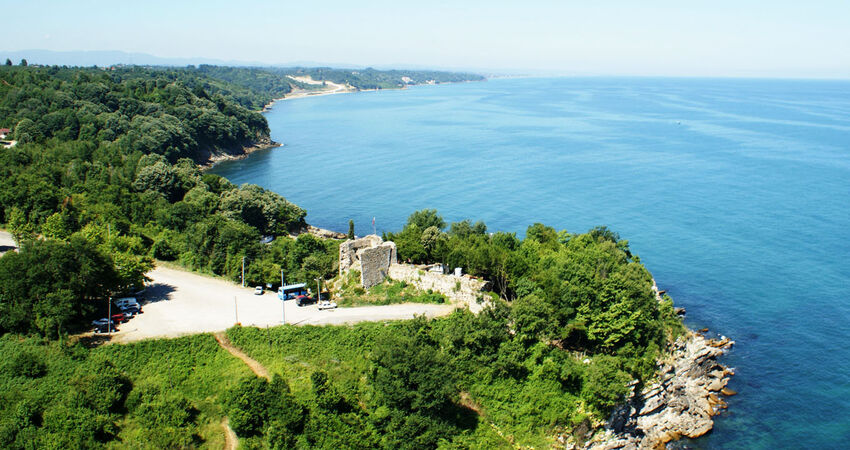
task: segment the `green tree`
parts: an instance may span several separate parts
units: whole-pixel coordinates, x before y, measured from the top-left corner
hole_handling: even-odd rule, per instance
[[[438,414],[450,405],[456,394],[454,383],[456,373],[451,368],[449,360],[429,334],[429,322],[423,316],[402,324],[395,332],[382,335],[377,341],[372,354],[372,368],[369,378],[379,402],[394,409],[425,414]]]
[[[66,243],[55,241],[34,241],[24,244],[19,252],[8,252],[0,258],[0,331],[14,331],[23,332],[38,331],[47,336],[57,336],[70,328],[84,324],[118,287],[118,278],[111,260],[100,252],[95,245],[76,235]]]
[[[151,165],[142,167],[136,176],[133,185],[139,191],[149,191],[161,194],[167,199],[171,199],[175,197],[179,191],[178,179],[172,166],[165,162],[160,161]]]
[[[6,214],[8,221],[7,226],[9,231],[12,235],[14,240],[19,247],[25,243],[36,238],[35,228],[27,219],[24,211],[17,207],[13,207]]]
[[[31,143],[40,140],[42,136],[40,131],[34,121],[28,118],[22,118],[15,127],[15,139],[20,143]]]
[[[410,226],[415,225],[420,230],[424,230],[429,227],[433,226],[441,230],[445,228],[446,224],[442,217],[438,213],[436,209],[424,209],[412,213],[408,218],[406,226]]]
[[[582,398],[589,404],[604,414],[620,402],[628,391],[627,383],[631,380],[629,375],[621,369],[621,363],[618,358],[608,355],[599,355],[594,357],[591,363],[587,368],[582,394]]]
[[[21,66],[25,67],[28,66],[28,63],[26,59],[21,59],[20,63],[20,67]]]
[[[440,229],[435,226],[430,226],[424,230],[421,236],[421,242],[426,251],[431,255],[436,248],[443,237],[444,237]]]
[[[5,64],[7,66],[11,66],[13,65],[12,61],[8,58],[7,57]]]
[[[349,228],[347,238],[350,239],[350,240],[355,238],[354,226],[354,222],[353,220],[349,220]]]
[[[75,224],[71,215],[65,212],[58,212],[49,216],[41,228],[43,235],[47,238],[61,240],[67,240],[74,231]]]

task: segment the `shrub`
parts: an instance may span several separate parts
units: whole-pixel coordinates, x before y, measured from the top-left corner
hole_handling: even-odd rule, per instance
[[[14,376],[19,376],[33,379],[43,377],[47,372],[47,365],[36,355],[28,351],[23,351],[13,356],[11,360],[7,364],[7,371]]]

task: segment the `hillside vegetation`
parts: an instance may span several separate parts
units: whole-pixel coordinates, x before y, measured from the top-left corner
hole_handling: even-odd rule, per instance
[[[294,280],[334,277],[339,242],[289,233],[304,227],[306,212],[279,195],[251,185],[238,186],[200,170],[191,157],[208,146],[244,146],[268,138],[268,126],[251,99],[239,95],[272,96],[286,87],[264,71],[216,68],[180,69],[131,68],[108,71],[97,69],[2,67],[0,73],[0,124],[13,128],[19,145],[0,151],[0,217],[22,248],[0,259],[0,448],[220,448],[223,442],[222,420],[226,415],[245,448],[491,448],[552,445],[557,437],[599,422],[624,395],[629,380],[651,381],[657,359],[682,329],[668,298],[657,300],[650,274],[616,233],[602,226],[577,235],[539,224],[530,225],[522,239],[513,233],[488,233],[485,223],[465,221],[447,224],[434,209],[414,212],[402,230],[384,236],[397,243],[400,260],[445,263],[493,281],[492,303],[476,316],[464,310],[439,319],[322,327],[234,328],[227,332],[231,341],[279,377],[259,379],[206,335],[91,348],[72,334],[105,312],[106,298],[138,287],[157,258],[237,280],[245,257],[248,283],[276,282],[282,269]],[[391,284],[351,302],[396,302],[410,295],[402,284]],[[276,238],[269,244],[260,243],[262,235]]]

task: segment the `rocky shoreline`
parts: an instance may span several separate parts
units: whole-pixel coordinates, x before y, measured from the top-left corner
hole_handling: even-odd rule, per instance
[[[572,447],[596,450],[662,448],[669,442],[683,437],[694,438],[704,435],[713,428],[713,417],[728,406],[720,396],[730,396],[736,393],[726,387],[730,376],[734,375],[733,371],[716,361],[735,343],[727,338],[710,339],[697,332],[689,331],[687,335],[674,342],[671,356],[659,362],[658,381],[636,392],[637,386],[632,385],[629,400],[614,411],[605,426],[580,447]]]
[[[195,155],[194,160],[200,166],[202,170],[206,170],[223,161],[238,160],[243,159],[252,153],[257,151],[283,146],[267,137],[254,142],[252,145],[243,147],[237,152],[204,150]]]

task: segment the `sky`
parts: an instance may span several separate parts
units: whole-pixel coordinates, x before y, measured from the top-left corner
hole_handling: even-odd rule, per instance
[[[149,0],[132,2],[88,0],[64,1],[29,0],[0,0],[4,18],[0,33],[0,50],[44,49],[57,51],[110,50],[146,53],[162,57],[198,57],[278,64],[307,61],[338,65],[424,67],[532,74],[850,78],[850,0],[711,0],[656,1],[652,0],[517,1],[479,0],[431,1],[218,1]]]

